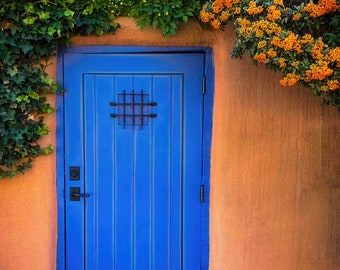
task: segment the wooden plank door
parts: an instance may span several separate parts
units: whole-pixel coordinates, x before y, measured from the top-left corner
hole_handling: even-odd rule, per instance
[[[92,55],[66,54],[64,72],[66,93],[65,102],[66,236],[66,269],[200,269],[201,221],[200,187],[201,183],[203,95],[201,89],[204,61],[203,54],[154,54]]]

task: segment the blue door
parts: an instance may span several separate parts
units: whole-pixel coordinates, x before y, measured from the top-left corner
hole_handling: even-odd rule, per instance
[[[65,156],[65,235],[66,269],[75,270],[89,269],[108,270],[152,269],[156,270],[177,269],[195,270],[201,268],[201,197],[203,101],[202,80],[204,69],[204,53],[165,54],[130,53],[116,54],[86,54],[65,52],[63,56],[64,72]]]

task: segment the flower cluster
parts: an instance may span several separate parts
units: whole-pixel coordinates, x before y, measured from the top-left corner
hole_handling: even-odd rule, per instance
[[[254,15],[259,14],[263,12],[263,7],[261,6],[257,6],[256,1],[250,1],[249,3],[249,7],[246,9],[248,10],[246,10],[249,15]]]
[[[313,2],[308,3],[304,8],[305,11],[309,13],[312,18],[316,18],[324,15],[327,13],[333,12],[340,8],[340,5],[338,4],[337,4],[336,0],[319,0],[317,4],[316,4]]]
[[[281,11],[275,6],[277,5],[271,5],[269,8],[268,6],[266,18],[270,21],[274,21],[280,19],[281,17]]]
[[[200,12],[200,20],[205,23],[209,23],[213,28],[218,29],[222,26],[220,25],[226,24],[227,22],[235,17],[235,15],[239,15],[241,13],[240,4],[240,0],[218,0],[211,2],[210,0],[208,3],[204,4]]]
[[[297,75],[293,73],[288,73],[281,81],[280,79],[280,84],[284,86],[292,86],[297,83],[300,79],[300,75]]]
[[[294,33],[289,31],[286,37],[282,38],[281,38],[278,36],[274,36],[271,41],[270,44],[285,51],[295,51],[298,53],[303,53],[301,41],[299,39],[298,35],[294,34]]]
[[[274,70],[279,71],[284,75],[279,84],[286,86],[292,86],[299,82],[308,87],[312,88],[315,95],[329,95],[336,92],[338,101],[340,94],[340,52],[339,41],[328,44],[324,28],[322,33],[318,32],[319,25],[326,25],[330,27],[337,19],[340,26],[339,14],[340,10],[340,0],[315,0],[305,5],[295,6],[284,6],[290,1],[276,0],[253,0],[249,1],[231,0],[208,1],[203,7],[200,13],[201,21],[210,25],[216,29],[223,28],[230,20],[235,24],[236,42],[232,53],[233,57],[241,57],[245,52],[252,58],[254,62],[261,63]],[[339,27],[335,26],[336,36],[340,35]],[[336,105],[340,110],[339,101]],[[330,23],[333,16],[335,20]]]

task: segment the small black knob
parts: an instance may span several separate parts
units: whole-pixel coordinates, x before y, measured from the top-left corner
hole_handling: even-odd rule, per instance
[[[78,166],[71,166],[69,170],[70,181],[71,180],[80,180],[80,167]]]

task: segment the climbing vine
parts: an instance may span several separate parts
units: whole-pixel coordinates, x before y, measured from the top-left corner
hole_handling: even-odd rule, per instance
[[[51,113],[55,110],[47,101],[46,94],[55,93],[58,86],[53,78],[49,79],[45,71],[51,56],[55,54],[57,46],[69,44],[69,39],[72,35],[83,34],[87,35],[95,33],[99,35],[109,32],[114,32],[117,26],[112,19],[112,15],[108,10],[109,5],[107,1],[63,0],[52,0],[30,1],[24,0],[8,1],[1,1],[0,12],[1,20],[0,43],[0,177],[12,177],[18,172],[23,173],[32,166],[33,159],[39,155],[50,154],[53,150],[53,146],[42,147],[37,141],[49,132],[48,128],[44,122],[45,115]]]
[[[18,173],[23,173],[30,168],[35,157],[53,152],[52,145],[43,147],[39,143],[39,139],[50,132],[44,121],[46,115],[54,112],[55,108],[48,103],[46,96],[57,91],[58,85],[53,78],[48,78],[46,72],[50,58],[56,53],[57,47],[70,45],[70,38],[75,35],[86,35],[112,33],[120,26],[114,22],[114,16],[129,16],[135,19],[137,25],[143,29],[148,26],[161,28],[164,36],[174,35],[181,22],[186,22],[191,18],[198,18],[215,28],[220,28],[230,21],[236,24],[236,43],[232,55],[240,58],[244,53],[248,53],[256,63],[262,63],[284,74],[282,85],[291,85],[299,81],[312,88],[316,95],[323,95],[325,103],[334,105],[340,108],[339,79],[340,52],[339,47],[340,35],[339,0],[322,0],[300,5],[301,0],[218,0],[214,1],[196,0],[33,0],[18,0],[14,1],[0,0],[0,16],[1,20],[0,39],[0,178],[12,177]],[[280,28],[279,33],[274,32]]]

